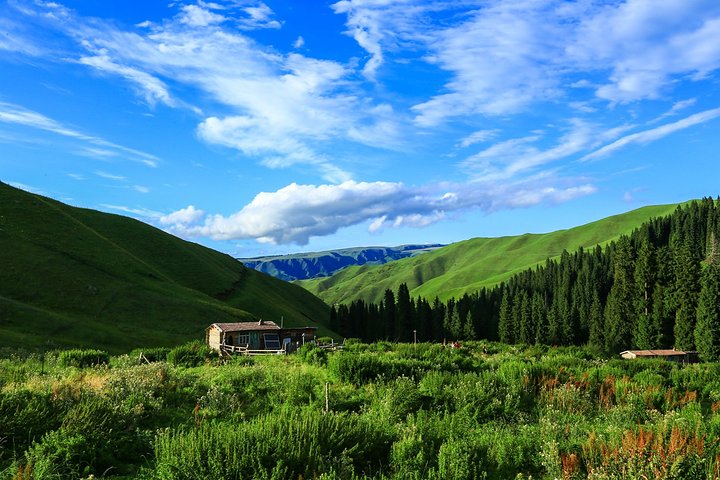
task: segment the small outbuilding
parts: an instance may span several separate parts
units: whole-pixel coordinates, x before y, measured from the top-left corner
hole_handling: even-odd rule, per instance
[[[315,342],[317,327],[294,327],[284,328],[271,321],[261,321],[254,322],[214,323],[206,328],[206,345],[222,354],[231,354],[236,353],[251,354],[286,353],[307,342]]]
[[[684,351],[672,349],[660,349],[658,350],[629,350],[621,352],[620,355],[622,358],[629,359],[643,358],[648,359],[663,359],[674,362],[683,364],[690,363],[696,363],[700,360],[697,351]]]

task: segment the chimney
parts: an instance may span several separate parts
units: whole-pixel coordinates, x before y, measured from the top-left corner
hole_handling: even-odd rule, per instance
[[[258,323],[258,325],[264,325],[264,320],[261,318]]]

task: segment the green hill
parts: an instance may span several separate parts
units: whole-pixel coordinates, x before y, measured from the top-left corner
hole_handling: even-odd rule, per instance
[[[437,295],[443,300],[479,290],[484,286],[491,286],[509,278],[513,274],[560,255],[563,250],[572,251],[605,243],[631,231],[650,218],[668,215],[676,209],[678,205],[649,206],[570,229],[544,234],[532,234],[495,238],[477,238],[453,244],[419,256],[395,261],[381,266],[350,267],[327,278],[307,280],[298,283],[330,304],[345,303],[358,299],[379,303],[386,288],[396,291],[400,283],[406,283],[412,295],[433,299]]]
[[[303,289],[247,268],[230,256],[175,237],[141,222],[125,217],[74,207],[0,183],[0,346],[39,348],[46,345],[97,347],[119,352],[142,346],[172,345],[192,339],[203,339],[204,327],[214,322],[240,321],[261,318],[277,321],[283,318],[287,326],[319,325],[321,335],[330,333],[323,325],[330,314],[327,305]]]

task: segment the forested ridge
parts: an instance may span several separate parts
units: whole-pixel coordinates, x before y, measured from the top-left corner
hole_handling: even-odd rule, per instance
[[[559,260],[548,260],[545,264],[518,274],[498,286],[444,302],[437,299],[411,298],[406,284],[400,285],[397,291],[386,290],[383,301],[377,304],[357,300],[348,305],[334,305],[331,312],[331,329],[343,335],[370,341],[383,339],[429,341],[486,339],[512,343],[566,345],[590,345],[611,352],[634,348],[652,349],[673,347],[682,350],[698,350],[705,360],[720,359],[720,266],[718,262],[718,221],[720,201],[709,197],[679,206],[673,214],[646,222],[632,233],[604,246],[563,253]]]

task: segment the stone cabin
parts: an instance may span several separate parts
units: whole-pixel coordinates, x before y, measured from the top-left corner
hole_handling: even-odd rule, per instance
[[[318,327],[292,327],[284,328],[271,321],[260,321],[254,322],[214,323],[206,328],[206,344],[211,348],[221,353],[285,353],[293,351],[305,343],[315,341]]]

